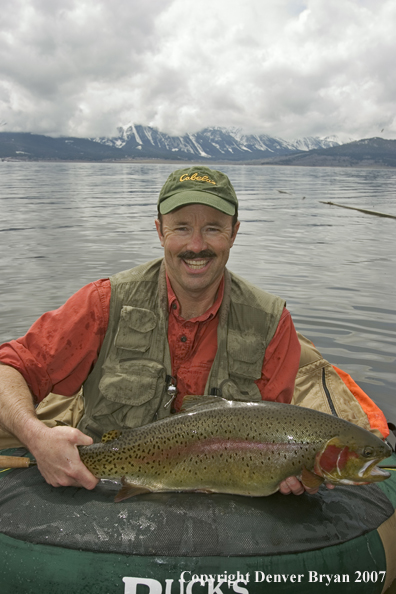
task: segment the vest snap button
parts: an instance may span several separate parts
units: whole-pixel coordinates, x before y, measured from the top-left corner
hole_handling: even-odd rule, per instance
[[[180,339],[182,341],[180,342],[185,342],[187,341],[187,337],[184,335],[182,335]]]

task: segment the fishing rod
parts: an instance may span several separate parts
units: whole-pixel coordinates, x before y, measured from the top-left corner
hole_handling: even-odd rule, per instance
[[[27,468],[31,466],[35,466],[37,465],[36,461],[26,457],[9,456],[1,455],[0,458],[0,468],[4,469]]]

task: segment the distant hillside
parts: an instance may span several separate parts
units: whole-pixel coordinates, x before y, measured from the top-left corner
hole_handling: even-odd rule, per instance
[[[267,160],[263,164],[298,166],[329,167],[396,167],[396,140],[388,140],[380,138],[370,138],[324,149],[317,149],[305,152]]]
[[[0,132],[0,159],[81,161],[158,160],[165,160],[187,162],[246,162],[271,165],[346,167],[396,167],[396,140],[387,140],[380,138],[366,139],[342,144],[334,137],[323,138],[307,137],[291,142],[264,135],[247,135],[236,129],[214,128],[206,128],[197,133],[180,136],[170,136],[153,128],[135,125],[119,129],[118,137],[89,139],[66,137],[55,138],[27,133]]]
[[[65,137],[55,138],[27,133],[18,133],[4,132],[0,133],[0,158],[7,158],[25,160],[85,160],[100,161],[105,160],[156,159],[178,161],[193,161],[197,162],[224,161],[238,162],[245,161],[257,161],[265,157],[273,157],[293,154],[297,152],[338,145],[339,141],[334,137],[323,138],[307,137],[290,142],[265,135],[247,135],[236,129],[216,128],[206,128],[194,134],[186,134],[182,136],[171,136],[151,127],[136,125],[131,125],[124,128],[119,128],[117,137],[108,138],[104,137],[92,139],[70,138]]]
[[[27,133],[22,133],[0,132],[0,158],[10,158],[24,160],[92,160],[92,161],[124,158],[125,156],[121,150],[114,147],[99,144],[91,140],[78,138],[54,138],[46,136]]]

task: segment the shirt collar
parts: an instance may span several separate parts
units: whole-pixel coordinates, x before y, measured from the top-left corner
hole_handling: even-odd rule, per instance
[[[201,322],[206,321],[215,317],[219,309],[223,299],[224,291],[224,274],[218,288],[215,300],[212,306],[202,315],[191,319],[187,321],[191,322]],[[167,291],[168,297],[168,312],[171,313],[181,320],[186,321],[180,315],[180,306],[177,298],[172,288],[172,287],[168,276],[166,272]],[[177,304],[175,309],[174,304]]]

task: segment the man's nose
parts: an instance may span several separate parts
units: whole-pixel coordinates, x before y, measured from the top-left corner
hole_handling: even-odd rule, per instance
[[[208,248],[207,247],[206,241],[201,231],[202,230],[193,230],[193,231],[189,239],[188,246],[186,246],[187,249],[196,253],[198,253]]]

